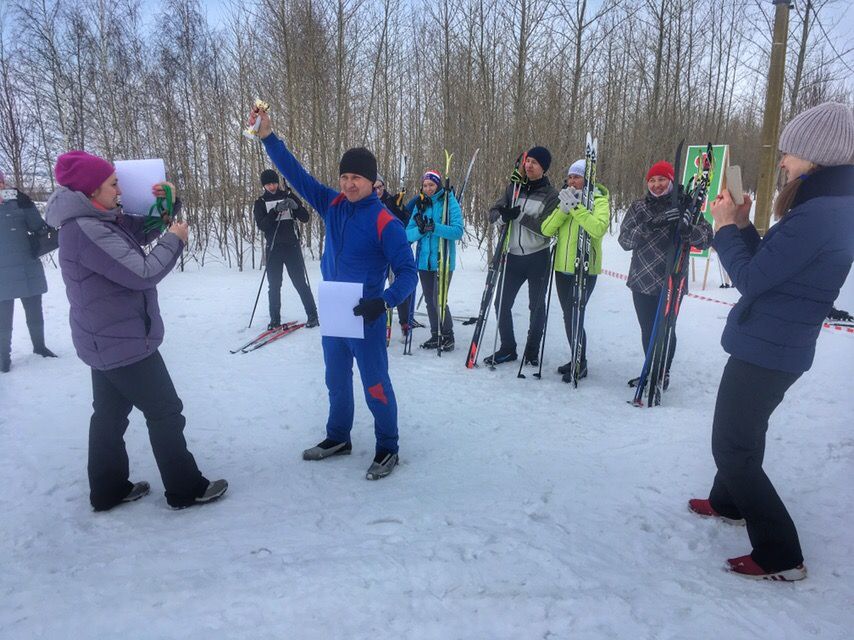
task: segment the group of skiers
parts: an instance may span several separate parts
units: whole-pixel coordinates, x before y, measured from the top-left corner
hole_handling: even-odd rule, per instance
[[[550,270],[554,271],[555,283],[568,341],[572,344],[576,320],[573,310],[579,232],[583,229],[591,240],[589,260],[585,270],[585,304],[589,299],[602,268],[602,239],[609,227],[610,213],[609,191],[601,182],[594,185],[593,209],[584,208],[579,199],[585,183],[586,159],[575,160],[567,171],[562,190],[558,192],[547,175],[553,159],[547,147],[534,146],[524,154],[522,187],[516,194],[511,182],[489,211],[490,222],[500,227],[513,222],[506,242],[507,262],[495,300],[500,347],[483,362],[492,366],[519,359],[512,310],[519,291],[527,282],[529,321],[522,357],[525,363],[538,366],[543,338]],[[454,325],[450,307],[445,302],[443,314],[439,308],[440,244],[445,240],[449,248],[448,281],[452,278],[456,262],[456,243],[464,236],[463,212],[453,190],[445,190],[439,172],[428,169],[422,176],[417,195],[402,204],[402,192],[395,195],[386,190],[384,179],[378,173],[373,187],[382,205],[404,224],[407,240],[415,245],[415,259],[429,322],[430,336],[420,347],[436,351],[441,335],[441,351],[452,351],[455,347]],[[672,190],[678,189],[672,164],[664,160],[652,165],[646,175],[647,194],[631,204],[620,228],[620,245],[633,252],[628,284],[632,292],[644,351],[649,343],[661,290],[664,285],[665,258],[672,241],[672,230],[679,219],[679,211],[672,206]],[[284,197],[274,171],[266,168],[261,177],[266,189],[255,205],[255,218],[268,237],[268,262],[279,259],[269,240],[275,229],[270,206]],[[305,307],[309,326],[317,325],[316,311],[301,268],[288,269]],[[273,277],[268,265],[271,327],[280,324],[281,265]],[[691,227],[687,238],[696,248],[705,249],[711,245],[713,231],[704,217]],[[410,295],[397,309],[403,337],[411,330],[411,302],[415,299]],[[579,379],[588,376],[585,333],[582,328]],[[296,195],[287,187],[298,221],[307,222],[308,216]],[[676,345],[675,334],[670,344],[664,379],[665,388],[669,387],[669,371]],[[557,368],[566,383],[573,379],[570,362]],[[288,236],[293,237],[293,221],[289,219]]]
[[[673,164],[657,161],[646,174],[646,193],[627,209],[618,242],[633,253],[629,281],[645,350],[656,316],[668,247],[677,231],[681,241],[703,248],[713,245],[743,297],[730,314],[721,344],[730,356],[721,381],[713,424],[712,447],[717,473],[708,499],[691,499],[690,510],[709,517],[746,522],[754,552],[729,561],[733,572],[753,578],[795,580],[806,576],[794,524],[762,468],[768,419],[789,387],[811,366],[819,329],[848,273],[854,254],[854,117],[848,106],[829,102],[800,114],[787,125],[780,140],[781,166],[788,180],[775,205],[779,221],[763,239],[749,221],[750,199],[737,206],[725,190],[711,206],[717,232],[701,217],[687,225]],[[324,280],[363,283],[363,294],[352,313],[364,319],[364,339],[322,336],[329,411],[323,440],[302,452],[304,460],[317,461],[350,453],[354,417],[353,360],[358,366],[367,405],[373,415],[376,449],[365,477],[373,481],[390,475],[399,461],[397,401],[388,370],[386,322],[388,312],[397,306],[403,331],[411,331],[413,293],[420,278],[427,306],[431,334],[423,348],[454,349],[454,326],[449,308],[441,309],[437,273],[445,259],[449,284],[455,261],[455,244],[463,235],[462,208],[434,170],[423,173],[419,193],[407,203],[387,190],[373,154],[363,147],[348,149],[340,159],[338,189],[328,188],[307,172],[272,128],[268,113],[255,107],[249,116],[269,157],[290,186],[282,187],[277,172],[266,169],[260,178],[264,191],[254,206],[254,218],[266,237],[271,327],[281,323],[280,288],[285,267],[299,293],[310,327],[320,322],[303,263],[297,222],[309,219],[303,199],[324,219],[326,237],[320,266]],[[59,229],[59,261],[69,300],[72,337],[78,356],[91,368],[94,410],[89,431],[89,498],[95,510],[106,510],[148,494],[148,482],[131,482],[123,435],[133,406],[143,411],[170,507],[202,505],[225,494],[226,480],[209,481],[200,472],[184,441],[182,405],[158,350],[164,334],[155,285],[171,271],[188,240],[188,223],[179,221],[180,202],[169,182],[151,186],[157,201],[174,199],[155,227],[122,213],[115,169],[108,161],[79,150],[58,157],[54,174],[59,185],[47,204],[47,223]],[[578,336],[571,311],[578,278],[586,277],[585,296],[590,297],[602,266],[602,239],[609,225],[609,192],[602,183],[586,184],[587,160],[572,162],[560,192],[547,178],[553,160],[547,148],[535,145],[525,153],[520,179],[509,185],[488,213],[491,221],[506,230],[506,270],[495,299],[500,345],[485,361],[494,365],[519,359],[536,365],[544,329],[546,290],[552,268],[569,341]],[[530,320],[523,349],[518,348],[511,311],[518,292],[527,282]],[[42,294],[43,274],[33,287],[11,288],[0,302]],[[587,268],[579,274],[576,251],[580,232],[590,237]],[[588,374],[583,333],[580,358],[583,367],[570,371],[570,363],[559,369],[565,380]],[[43,340],[36,330],[33,346],[44,348]],[[673,357],[674,339],[667,355],[665,374]],[[149,252],[142,248],[157,237],[159,242]],[[14,215],[2,202],[2,216]]]
[[[732,572],[749,578],[788,581],[807,577],[794,523],[762,467],[769,418],[789,387],[811,366],[819,330],[854,262],[854,114],[848,105],[826,102],[800,114],[787,125],[780,139],[781,167],[788,181],[774,207],[778,222],[762,240],[749,219],[750,197],[738,206],[725,189],[710,206],[718,233],[703,217],[692,212],[669,161],[655,162],[646,173],[646,193],[629,207],[619,233],[620,246],[633,252],[627,285],[631,289],[644,350],[648,350],[665,283],[668,255],[674,241],[703,249],[714,245],[742,298],[729,315],[721,344],[730,355],[721,381],[713,423],[712,446],[717,472],[708,499],[689,499],[689,510],[701,516],[746,523],[753,552],[727,561]],[[307,461],[351,453],[350,433],[353,420],[352,359],[358,360],[368,406],[374,415],[377,449],[367,477],[374,480],[390,474],[398,461],[396,404],[388,372],[381,316],[413,294],[417,268],[428,305],[431,334],[425,348],[442,347],[436,337],[449,336],[448,347],[454,347],[450,309],[445,308],[442,327],[433,272],[439,268],[439,242],[460,240],[464,231],[461,211],[453,193],[444,189],[438,172],[428,170],[422,177],[420,193],[401,211],[399,199],[391,206],[372,153],[363,148],[348,150],[340,161],[339,193],[318,183],[299,163],[272,130],[268,113],[254,108],[249,123],[260,119],[259,134],[273,162],[326,222],[326,247],[321,264],[324,278],[364,282],[364,296],[353,312],[365,318],[365,340],[323,337],[330,407],[325,439],[302,454]],[[583,292],[589,297],[601,268],[601,241],[609,222],[608,190],[600,183],[585,185],[586,161],[572,163],[560,193],[549,182],[550,151],[537,145],[525,154],[522,186],[510,184],[489,212],[491,223],[508,226],[505,272],[495,300],[501,346],[485,360],[494,365],[519,358],[511,312],[518,289],[527,281],[530,317],[523,359],[536,364],[545,320],[544,296],[552,263],[569,340],[576,334],[570,310],[577,271],[577,239],[582,230],[591,238]],[[664,385],[666,389],[676,341],[673,333],[663,358]],[[581,369],[570,372],[569,363],[559,371],[576,379],[588,374],[582,334]],[[581,206],[580,192],[592,188],[592,206]],[[390,287],[382,287],[389,265],[396,279]],[[555,236],[554,261],[550,261],[550,238]],[[408,242],[417,242],[415,264]]]

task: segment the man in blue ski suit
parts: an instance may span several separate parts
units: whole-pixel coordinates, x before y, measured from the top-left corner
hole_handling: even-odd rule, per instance
[[[339,192],[322,184],[307,172],[272,130],[268,114],[254,110],[250,116],[250,123],[261,117],[259,135],[270,158],[291,185],[322,217],[326,225],[325,247],[321,260],[321,269],[324,280],[363,283],[363,296],[353,313],[365,319],[365,339],[342,338],[323,336],[322,341],[330,405],[326,440],[302,453],[305,460],[317,460],[351,453],[350,433],[354,417],[354,404],[352,364],[356,359],[364,388],[366,401],[375,421],[376,455],[367,473],[367,479],[374,480],[390,474],[398,462],[397,404],[388,371],[386,344],[386,310],[403,302],[415,289],[417,278],[412,252],[401,222],[383,207],[373,188],[377,173],[376,158],[365,148],[354,148],[345,152],[339,165]],[[389,265],[395,276],[393,284],[385,289]]]

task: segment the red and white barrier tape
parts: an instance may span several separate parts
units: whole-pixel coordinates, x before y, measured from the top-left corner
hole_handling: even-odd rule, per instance
[[[732,307],[736,304],[729,302],[720,300],[706,296],[701,295],[688,292],[686,296],[693,298]],[[840,326],[832,325],[828,323],[823,323],[822,328],[831,331],[838,333],[843,333],[854,334],[854,327]],[[606,269],[602,269],[602,273],[621,280],[627,281],[627,275]]]

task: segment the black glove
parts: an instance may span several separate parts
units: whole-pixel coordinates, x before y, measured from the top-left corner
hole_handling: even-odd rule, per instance
[[[362,316],[368,322],[372,322],[378,318],[386,312],[386,304],[383,298],[361,298],[359,303],[353,310],[354,316]]]
[[[416,201],[416,207],[420,213],[424,213],[425,210],[430,206],[431,202],[431,198],[422,194]]]
[[[422,212],[414,214],[414,219],[417,227],[419,231],[422,235],[427,233],[427,221]]]
[[[29,208],[34,206],[33,202],[30,197],[21,191],[16,189],[17,193],[17,204],[22,208]]]
[[[430,218],[426,220],[425,227],[425,232],[428,233],[432,233],[435,229],[435,221],[431,218]]]
[[[657,229],[671,226],[678,223],[690,228],[691,217],[690,212],[687,208],[671,208],[666,211],[660,216],[649,221],[648,225],[652,228]]]
[[[291,198],[286,198],[281,201],[277,203],[275,207],[274,206],[275,211],[281,213],[290,210],[295,210],[298,208],[298,204]]]
[[[507,223],[519,217],[521,210],[520,206],[516,205],[511,207],[507,206],[498,207],[498,210],[503,221]]]

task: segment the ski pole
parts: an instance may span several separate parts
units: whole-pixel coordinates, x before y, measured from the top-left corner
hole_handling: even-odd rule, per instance
[[[265,265],[253,308],[248,327],[250,329],[256,312],[256,311],[264,281],[266,276],[269,258],[269,253],[275,242],[281,221],[282,220],[277,221],[277,222],[273,237],[267,251],[267,260],[265,260]]]
[[[545,314],[543,331],[538,348],[539,358],[539,365],[538,372],[533,374],[535,378],[541,379],[543,363],[545,341],[547,330],[554,272],[554,266],[556,251],[556,242],[551,246],[550,257],[550,269],[547,281],[547,294],[545,297]],[[525,361],[524,354],[517,374],[517,378],[527,378],[522,372]],[[539,302],[537,312],[544,302]]]

